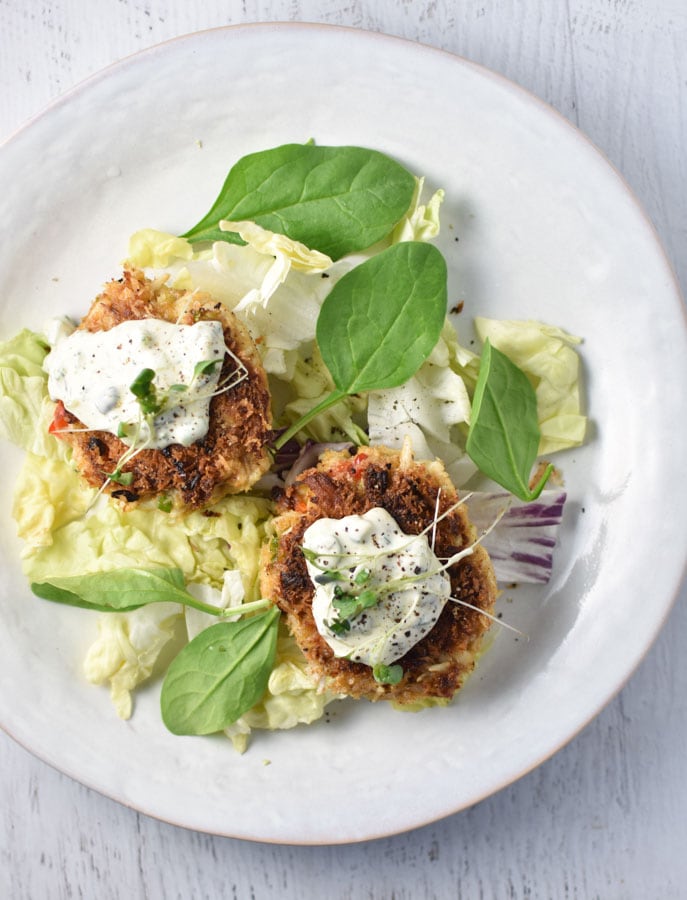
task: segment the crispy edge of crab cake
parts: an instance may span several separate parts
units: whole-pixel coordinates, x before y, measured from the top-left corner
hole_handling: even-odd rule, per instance
[[[272,437],[271,418],[271,401],[266,375],[253,340],[246,329],[232,313],[206,293],[178,291],[167,286],[163,279],[149,280],[140,270],[125,270],[121,279],[110,281],[96,298],[78,327],[91,331],[108,330],[124,321],[153,318],[190,325],[201,319],[221,321],[223,327],[225,343],[246,367],[248,376],[231,389],[213,397],[210,406],[210,426],[203,439],[187,447],[177,444],[161,449],[143,450],[121,470],[132,475],[131,483],[124,487],[107,479],[106,474],[115,471],[128,447],[114,435],[101,431],[58,433],[65,427],[84,427],[59,401],[51,431],[71,446],[75,467],[91,486],[101,488],[127,508],[152,497],[168,495],[177,511],[185,512],[209,506],[224,496],[248,490],[270,467],[268,444]],[[226,354],[219,380],[227,378],[236,368],[235,362]]]
[[[492,621],[477,611],[448,600],[434,628],[396,662],[403,668],[403,678],[397,685],[381,685],[374,680],[370,666],[336,657],[317,629],[312,612],[313,587],[301,548],[304,531],[318,518],[362,514],[375,507],[385,508],[407,534],[418,534],[435,520],[439,487],[439,514],[445,513],[459,498],[441,462],[414,462],[411,452],[376,447],[324,452],[317,466],[304,471],[277,501],[278,514],[269,527],[270,538],[262,550],[261,587],[263,595],[277,604],[286,616],[287,624],[307,660],[312,678],[334,693],[373,700],[386,699],[404,705],[452,698],[474,667],[483,638]],[[478,544],[471,553],[449,569],[452,595],[492,615],[497,592],[493,567],[486,551]],[[437,524],[435,549],[438,557],[447,558],[474,542],[477,535],[464,507],[459,505]]]

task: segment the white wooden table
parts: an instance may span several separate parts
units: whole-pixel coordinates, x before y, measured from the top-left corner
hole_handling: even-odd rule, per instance
[[[0,734],[0,898],[58,898],[384,898],[635,898],[648,900],[687,897],[687,780],[684,761],[687,742],[687,591],[684,587],[665,629],[631,681],[587,729],[538,770],[468,811],[405,835],[354,846],[310,848],[260,845],[198,834],[154,821],[104,798],[57,773]],[[0,0],[0,140],[81,79],[126,55],[181,34],[215,26],[260,21],[317,21],[391,33],[451,51],[501,72],[554,106],[585,132],[621,171],[653,220],[685,291],[687,278],[687,7],[684,0],[410,0],[234,0]]]

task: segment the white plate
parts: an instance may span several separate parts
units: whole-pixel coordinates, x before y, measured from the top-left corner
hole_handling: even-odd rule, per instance
[[[459,58],[400,40],[348,30],[302,25],[268,25],[223,29],[186,37],[132,58],[85,83],[19,132],[0,152],[1,273],[0,334],[7,337],[23,325],[40,328],[48,314],[83,312],[102,282],[116,274],[130,233],[144,225],[181,232],[209,208],[230,165],[244,153],[310,137],[323,144],[358,144],[383,150],[446,191],[441,244],[450,266],[450,302],[465,301],[464,320],[475,314],[542,319],[582,335],[590,432],[586,449],[559,457],[571,496],[553,579],[546,590],[509,592],[501,603],[507,619],[529,633],[527,643],[502,631],[453,707],[404,715],[382,705],[345,704],[316,726],[257,736],[247,754],[239,757],[224,739],[172,737],[158,717],[158,682],[143,690],[130,722],[117,720],[105,690],[85,684],[79,666],[94,627],[90,614],[33,600],[19,571],[19,548],[9,516],[12,478],[20,459],[12,448],[2,447],[2,602],[0,723],[24,746],[77,780],[145,813],[191,828],[257,840],[302,843],[355,841],[402,831],[460,810],[521,776],[569,740],[620,688],[656,636],[679,584],[687,542],[684,405],[687,353],[683,307],[657,239],[625,186],[594,148],[554,112],[515,86]]]

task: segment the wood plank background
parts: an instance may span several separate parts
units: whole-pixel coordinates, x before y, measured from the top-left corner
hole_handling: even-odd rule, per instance
[[[628,684],[594,722],[556,756],[517,783],[463,813],[405,835],[349,847],[302,848],[253,844],[190,832],[149,819],[104,798],[56,772],[0,734],[0,897],[15,900],[51,898],[312,898],[416,900],[420,898],[577,898],[659,899],[687,897],[687,779],[684,772],[687,741],[687,589],[683,591],[656,645]],[[457,53],[499,72],[532,91],[581,128],[623,174],[652,219],[685,291],[687,278],[687,10],[685,0],[372,0],[90,0],[0,0],[0,140],[80,80],[129,54],[184,33],[214,26],[264,21],[306,21],[345,25],[402,36]]]

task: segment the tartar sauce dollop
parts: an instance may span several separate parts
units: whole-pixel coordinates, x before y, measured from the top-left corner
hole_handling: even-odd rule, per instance
[[[409,535],[404,533],[390,514],[382,508],[374,508],[363,515],[351,515],[339,519],[321,518],[306,528],[303,541],[308,572],[315,589],[312,610],[318,631],[336,655],[371,666],[388,665],[399,659],[434,627],[451,593],[450,579],[432,550],[426,535]],[[365,591],[373,592],[378,600],[341,625],[341,612],[336,605],[342,595],[358,598]]]
[[[48,374],[48,391],[52,400],[59,401],[89,429],[113,433],[129,444],[135,426],[140,423],[137,441],[151,448],[161,449],[175,443],[187,446],[203,438],[209,428],[209,407],[212,393],[216,388],[226,350],[222,325],[219,321],[200,321],[188,326],[156,319],[126,320],[106,331],[76,330],[56,343],[43,364]],[[167,397],[164,407],[154,418],[152,435],[142,417],[139,402],[130,387],[143,369],[153,369],[155,388],[158,394]],[[198,363],[211,360],[219,361],[210,371],[194,377],[194,371]],[[170,390],[173,385],[184,385],[185,389]],[[131,426],[126,432],[122,426]]]

